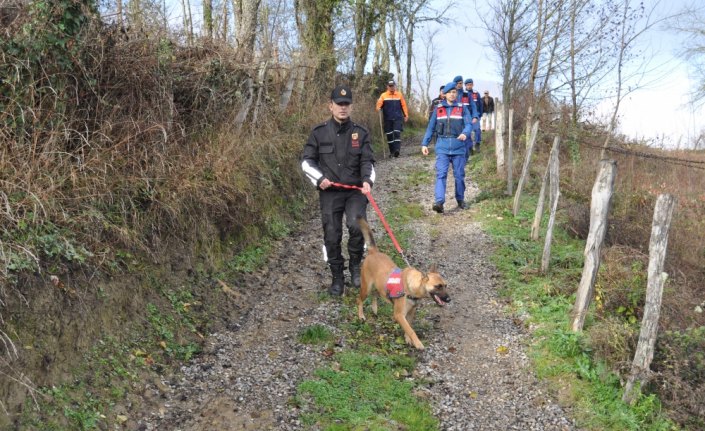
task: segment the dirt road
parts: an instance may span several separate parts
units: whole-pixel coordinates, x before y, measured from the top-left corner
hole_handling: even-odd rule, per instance
[[[497,289],[501,281],[488,260],[491,250],[490,240],[481,231],[474,208],[464,211],[456,209],[450,177],[445,214],[431,212],[433,181],[405,186],[404,176],[421,168],[433,173],[434,157],[419,157],[419,146],[404,146],[399,159],[378,160],[376,169],[379,177],[372,194],[383,209],[392,205],[396,199],[420,203],[425,213],[406,228],[413,232],[409,253],[423,270],[436,261],[448,284],[453,303],[447,308],[436,307],[429,301],[423,305],[431,330],[419,334],[427,349],[418,355],[418,366],[413,376],[431,382],[420,395],[429,401],[444,430],[570,430],[577,429],[531,373],[525,352],[526,334],[504,310]],[[296,392],[296,385],[328,360],[319,347],[299,344],[296,334],[311,324],[325,324],[335,332],[342,318],[344,302],[320,299],[329,282],[329,273],[321,258],[322,234],[318,214],[313,212],[300,231],[277,244],[266,268],[252,278],[252,285],[233,288],[254,299],[254,305],[240,321],[232,322],[227,331],[210,335],[204,353],[182,369],[182,374],[164,382],[154,382],[146,395],[151,411],[142,418],[135,418],[136,429],[148,430],[303,430],[296,408],[288,402]],[[378,238],[385,234],[371,207],[367,214]],[[469,199],[479,191],[474,183],[467,181]]]

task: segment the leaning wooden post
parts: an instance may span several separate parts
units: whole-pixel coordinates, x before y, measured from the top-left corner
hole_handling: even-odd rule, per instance
[[[675,202],[675,198],[667,193],[658,196],[654,212],[651,235],[646,298],[639,339],[630,374],[621,400],[631,404],[637,399],[640,392],[641,383],[647,381],[650,365],[653,357],[658,328],[663,288],[668,275],[663,272],[664,263],[668,242],[669,231]],[[640,382],[635,391],[635,382]]]
[[[550,160],[549,160],[542,179],[542,183],[538,199],[537,207],[535,213],[534,220],[532,224],[531,235],[531,239],[535,241],[538,240],[540,233],[540,225],[543,213],[545,202],[546,190],[548,186],[549,176],[551,165]],[[551,152],[551,158],[553,157],[553,153],[558,151],[558,147],[560,139],[557,135],[554,139],[554,143]]]
[[[538,132],[539,123],[538,121],[534,123],[531,132],[531,137],[527,146],[522,171],[514,198],[513,205],[513,214],[515,218],[519,212],[520,200],[523,186],[527,179],[532,155]]]
[[[599,173],[592,190],[590,217],[590,228],[584,252],[584,265],[574,307],[572,311],[572,330],[577,332],[582,330],[584,322],[594,291],[594,285],[600,263],[600,252],[607,228],[607,218],[610,206],[616,172],[616,162],[612,160],[601,160]]]
[[[541,273],[543,274],[547,273],[550,261],[550,256],[552,236],[560,194],[559,179],[560,164],[558,150],[559,138],[555,136],[554,145],[551,152],[549,165],[550,167],[550,181],[551,203],[551,208],[542,258],[541,269]]]
[[[497,113],[495,135],[495,142],[496,164],[497,174],[502,176],[505,162],[504,155],[504,131],[503,112],[503,108],[501,105],[496,108]]]
[[[510,126],[508,134],[507,153],[507,195],[510,196],[513,194],[513,129],[511,126],[513,123],[513,109],[509,109],[509,122]]]

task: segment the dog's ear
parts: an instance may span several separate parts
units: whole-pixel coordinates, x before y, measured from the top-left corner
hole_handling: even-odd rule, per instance
[[[429,270],[429,273],[438,273],[437,266],[437,265],[434,261],[431,266]]]

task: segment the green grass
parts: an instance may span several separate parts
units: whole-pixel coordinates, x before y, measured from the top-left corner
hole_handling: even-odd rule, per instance
[[[414,382],[402,378],[413,370],[414,361],[403,355],[377,355],[352,351],[336,354],[334,366],[318,369],[315,373],[315,379],[305,381],[299,384],[297,401],[301,404],[316,403],[302,417],[302,422],[307,426],[325,430],[392,430],[429,431],[438,429],[438,421],[431,415],[429,407],[413,396]]]
[[[303,344],[325,344],[333,339],[333,335],[330,329],[324,326],[319,324],[315,324],[306,328],[299,334],[298,341]]]
[[[593,355],[583,333],[575,333],[570,330],[570,315],[583,264],[582,254],[584,243],[571,238],[557,227],[554,234],[551,252],[551,266],[547,275],[541,275],[539,271],[544,235],[537,243],[529,239],[536,199],[525,197],[520,214],[514,219],[510,210],[512,203],[510,198],[485,199],[477,205],[485,229],[493,238],[497,247],[492,261],[504,277],[504,287],[501,293],[509,299],[512,311],[526,317],[526,324],[533,328],[530,355],[539,378],[546,379],[564,404],[570,406],[572,414],[582,428],[593,430],[667,430],[680,429],[662,414],[660,401],[653,395],[641,395],[633,406],[621,402],[622,390],[619,376]]]

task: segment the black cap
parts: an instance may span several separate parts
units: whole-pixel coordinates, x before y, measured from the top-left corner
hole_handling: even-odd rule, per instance
[[[333,90],[331,96],[331,100],[336,103],[352,103],[352,91],[348,86],[344,85],[339,85]]]
[[[389,80],[387,84],[389,86],[395,86],[396,84],[394,80]]]

